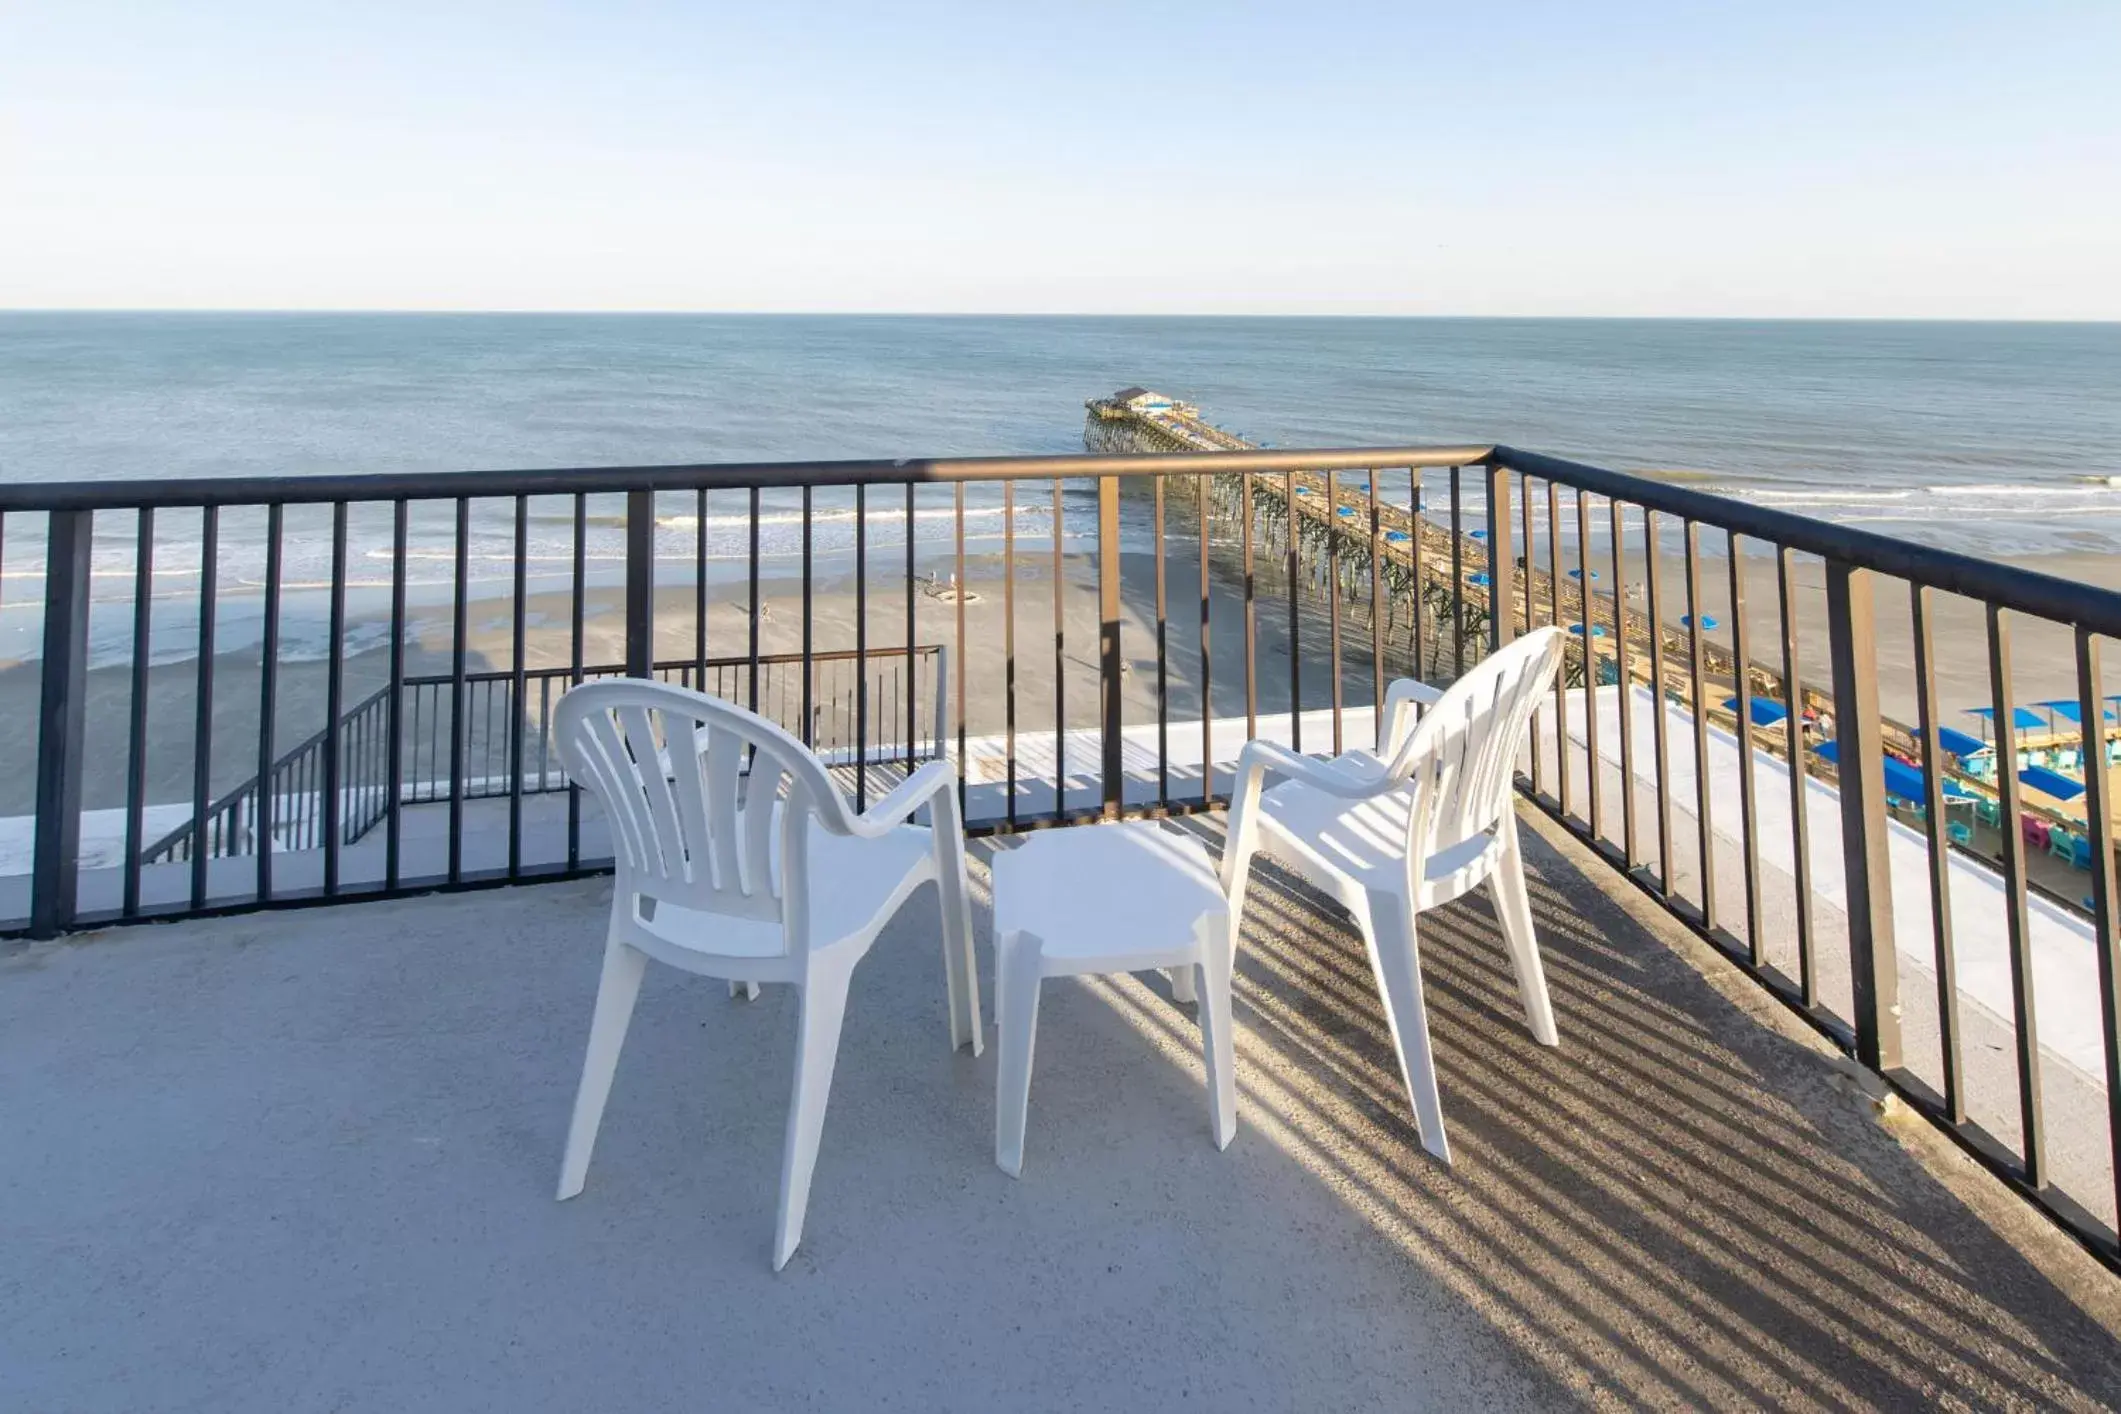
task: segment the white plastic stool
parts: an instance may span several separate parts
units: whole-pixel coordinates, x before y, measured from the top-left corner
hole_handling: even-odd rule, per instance
[[[1235,1136],[1234,1083],[1230,1003],[1233,950],[1227,902],[1202,841],[1146,822],[1059,828],[1036,834],[1018,848],[997,853],[992,866],[997,969],[996,1012],[1000,1048],[996,1132],[996,1163],[1011,1176],[1020,1176],[1040,988],[1045,978],[1172,968],[1174,996],[1188,1001],[1198,969],[1199,1016],[1214,1141],[1220,1150]]]

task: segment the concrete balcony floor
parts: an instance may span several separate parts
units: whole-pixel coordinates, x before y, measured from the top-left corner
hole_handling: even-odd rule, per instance
[[[609,883],[593,881],[112,931],[0,954],[0,1404],[8,1409],[1159,1408],[1458,1408],[1566,1405],[2095,1407],[2121,1400],[2121,1285],[1919,1122],[1872,1103],[1832,1054],[1542,824],[1528,827],[1536,906],[1564,1041],[1557,1051],[1531,1043],[1484,899],[1424,916],[1423,952],[1456,1167],[1420,1152],[1358,938],[1316,898],[1265,871],[1238,965],[1240,1134],[1224,1154],[1209,1143],[1193,1021],[1156,977],[1055,983],[1046,990],[1023,1180],[991,1163],[994,1057],[948,1051],[932,893],[917,897],[858,973],[802,1249],[779,1276],[767,1261],[795,1015],[786,989],[734,1003],[718,985],[651,968],[585,1194],[563,1206],[551,1194],[593,993]]]

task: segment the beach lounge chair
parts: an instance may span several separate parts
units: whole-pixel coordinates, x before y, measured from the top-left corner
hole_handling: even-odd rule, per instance
[[[1249,741],[1241,754],[1223,873],[1233,930],[1241,920],[1252,856],[1263,850],[1348,908],[1363,936],[1425,1149],[1449,1162],[1420,974],[1416,917],[1485,883],[1490,886],[1530,1029],[1540,1044],[1557,1045],[1558,1038],[1534,931],[1513,805],[1513,770],[1527,743],[1533,713],[1560,668],[1566,640],[1560,627],[1547,626],[1506,645],[1443,691],[1409,679],[1392,683],[1380,720],[1376,753],[1356,749],[1324,763],[1263,740]],[[1288,779],[1263,790],[1269,771]]]
[[[616,876],[602,974],[558,1187],[560,1200],[580,1193],[646,963],[652,959],[756,993],[759,982],[792,984],[800,994],[796,1067],[785,1137],[772,1262],[779,1271],[799,1243],[852,973],[888,921],[923,882],[938,882],[951,1045],[979,1047],[978,995],[955,768],[946,760],[930,761],[863,813],[853,811],[817,756],[782,728],[735,705],[670,684],[614,678],[579,686],[564,695],[555,710],[556,741],[571,778],[599,798],[610,821]],[[929,824],[908,823],[925,808]]]

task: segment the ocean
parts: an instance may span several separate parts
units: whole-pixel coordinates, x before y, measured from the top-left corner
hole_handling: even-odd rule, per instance
[[[9,482],[1080,451],[1084,400],[1136,382],[1188,399],[1223,428],[1273,446],[1507,442],[1978,555],[2017,558],[2121,551],[2121,325],[1436,319],[0,313],[0,478]],[[189,637],[182,605],[199,571],[195,516],[168,513],[158,551],[157,658],[184,654]],[[38,526],[15,525],[0,552],[0,657],[29,654],[42,551]],[[301,599],[326,573],[320,514],[288,513],[289,651],[320,646]],[[223,522],[221,582],[237,599],[221,643],[241,646],[241,589],[262,573],[262,516],[230,515]],[[509,506],[480,505],[470,549],[476,593],[502,592],[513,550]],[[411,547],[415,596],[448,592],[452,522],[440,506],[416,520]],[[572,523],[565,503],[536,503],[531,559],[540,584],[564,582]],[[356,512],[352,546],[356,600],[388,582],[387,512]],[[133,530],[128,516],[99,520],[98,600],[128,601]],[[709,498],[709,558],[727,573],[749,550],[745,493]],[[694,560],[697,507],[681,496],[659,505],[659,556],[680,567]],[[799,548],[794,499],[766,495],[761,552],[781,564]],[[872,553],[903,560],[904,495],[888,492],[872,510]],[[949,543],[948,491],[923,490],[912,532],[924,556]],[[815,552],[829,562],[852,545],[852,506],[822,497]],[[593,508],[593,573],[616,571],[617,500]],[[974,541],[999,537],[998,495],[972,497]],[[123,616],[105,611],[95,619],[97,657],[122,652]],[[1036,496],[1019,511],[1022,534],[1051,535]]]

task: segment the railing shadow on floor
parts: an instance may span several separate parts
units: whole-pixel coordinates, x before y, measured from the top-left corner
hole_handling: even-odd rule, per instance
[[[1908,1406],[1955,1395],[1978,1403],[2086,1404],[2121,1393],[2121,1351],[2104,1328],[1892,1137],[1820,1049],[1768,1027],[1644,929],[1549,845],[1529,838],[1536,914],[1563,1039],[1558,1051],[1536,1046],[1525,1028],[1505,954],[1485,900],[1423,914],[1421,940],[1435,1042],[1459,1160],[1448,1169],[1421,1155],[1361,940],[1336,906],[1275,867],[1262,871],[1238,966],[1240,1125],[1301,1156],[1419,1268],[1468,1301],[1565,1387],[1642,1403]],[[1160,981],[1114,977],[1087,985],[1179,1066],[1199,1071],[1194,1023]],[[1196,816],[1178,826],[1220,845],[1220,821]]]

